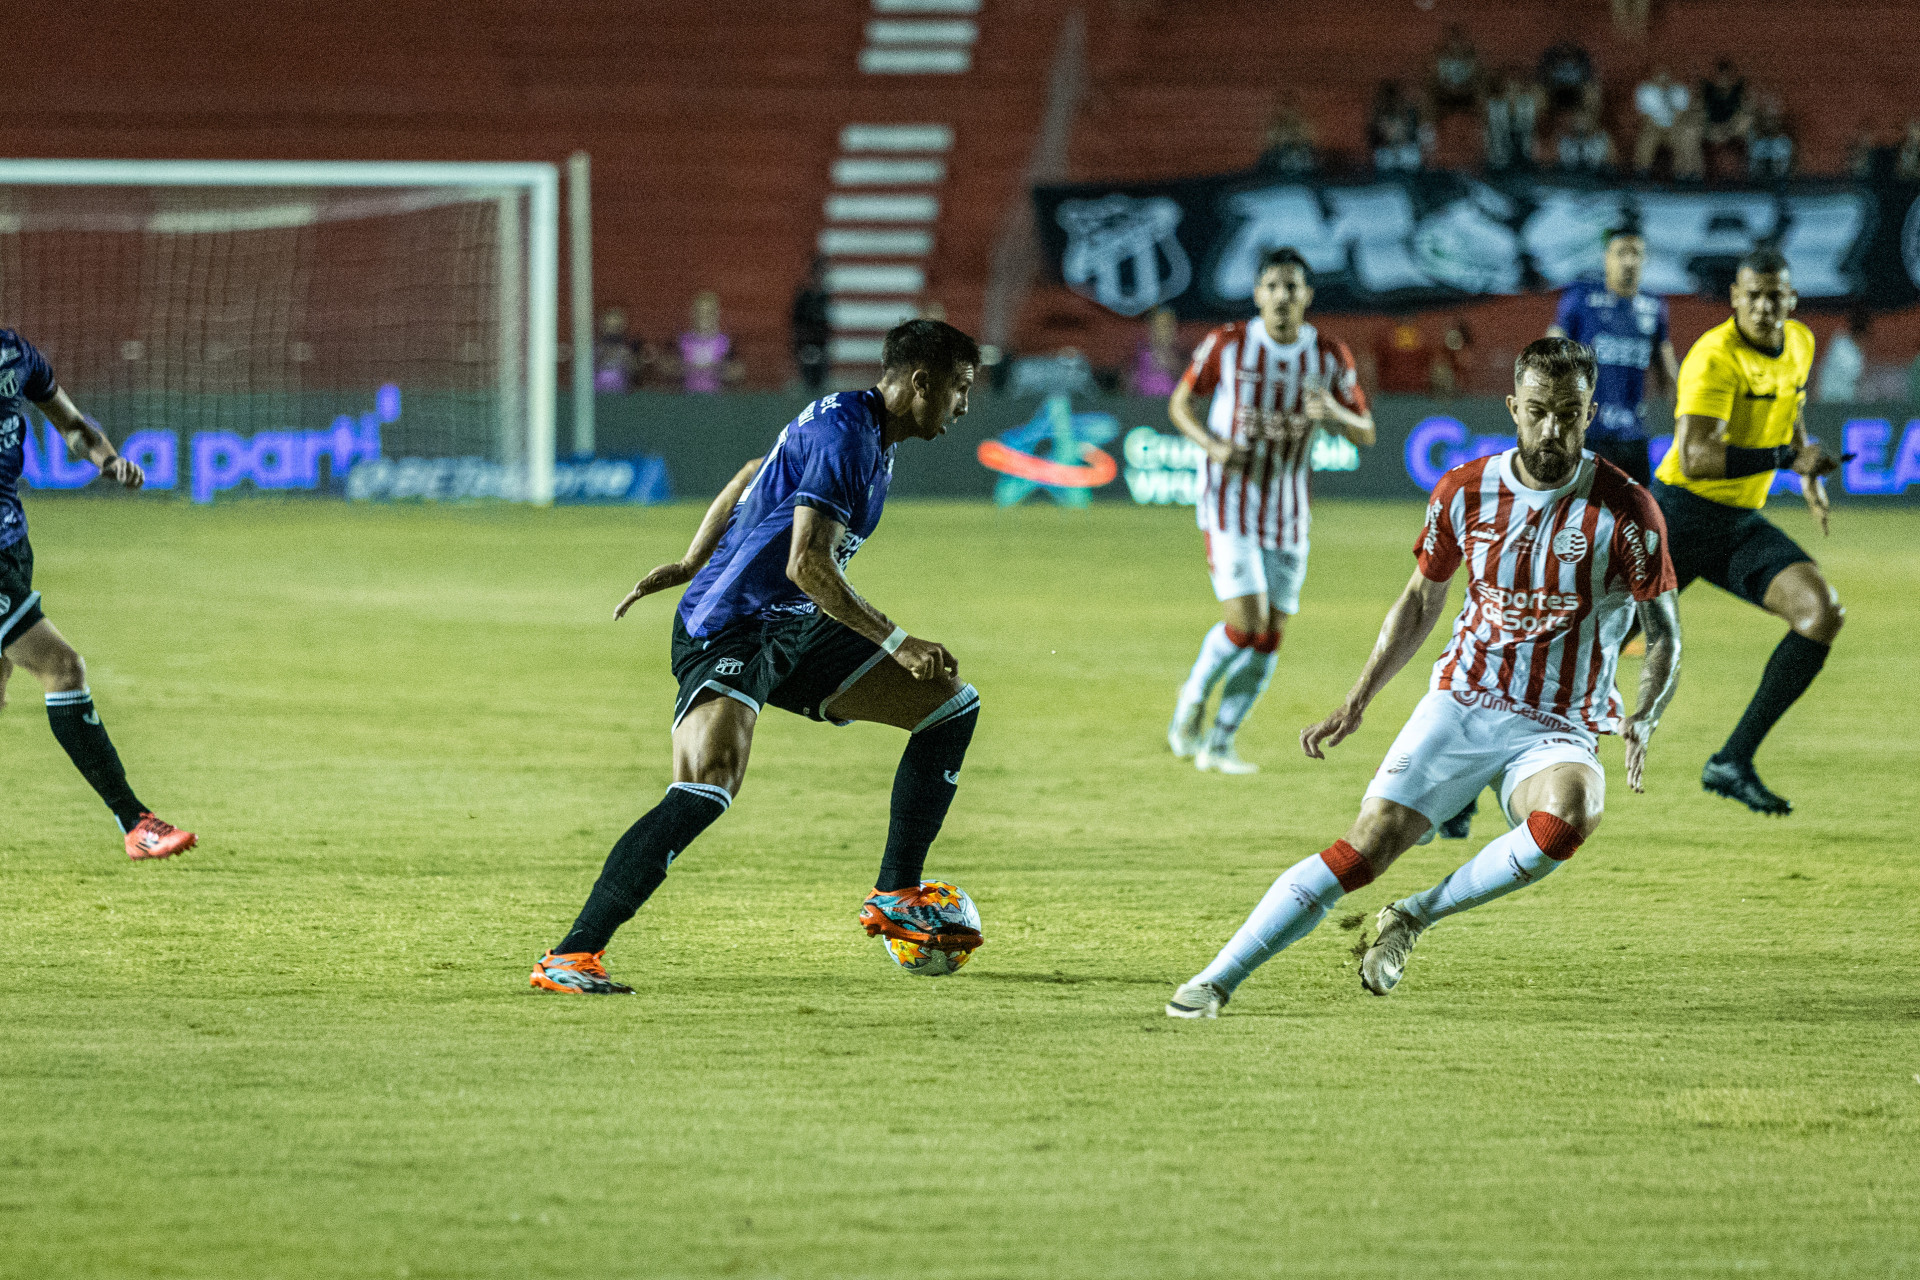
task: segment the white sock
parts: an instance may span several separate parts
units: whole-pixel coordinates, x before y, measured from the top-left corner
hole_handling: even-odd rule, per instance
[[[1485,846],[1480,852],[1432,888],[1394,904],[1426,926],[1494,900],[1545,877],[1561,864],[1542,851],[1527,823],[1522,823]]]
[[[1311,932],[1345,893],[1326,861],[1317,853],[1292,866],[1277,879],[1243,925],[1195,980],[1219,985],[1230,993],[1263,962]]]
[[[1242,650],[1240,659],[1228,668],[1216,717],[1217,726],[1229,737],[1236,732],[1270,683],[1277,665],[1278,653],[1263,653],[1253,649]]]
[[[1224,621],[1216,624],[1205,634],[1199,654],[1179,694],[1179,709],[1185,714],[1194,706],[1204,702],[1225,673],[1233,659],[1244,651],[1228,639]]]

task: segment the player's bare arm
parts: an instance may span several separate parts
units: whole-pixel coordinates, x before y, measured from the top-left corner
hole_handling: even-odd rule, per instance
[[[802,505],[796,508],[787,576],[827,615],[879,646],[888,644],[896,625],[854,591],[832,553],[846,533],[845,526],[814,507]],[[941,644],[905,635],[891,654],[916,680],[928,680],[940,674],[957,675],[958,661]]]
[[[1622,724],[1628,784],[1636,793],[1645,791],[1642,782],[1646,753],[1652,735],[1677,689],[1680,665],[1681,639],[1677,610],[1677,591],[1667,591],[1637,606],[1637,619],[1647,639],[1647,654],[1642,669],[1635,710]]]
[[[1831,458],[1817,443],[1811,441],[1807,433],[1803,409],[1796,417],[1793,428],[1792,445],[1796,452],[1792,469],[1800,475],[1803,499],[1824,536],[1829,535],[1830,501],[1824,477],[1837,469],[1840,462],[1851,460],[1852,455],[1843,455],[1838,459]]]
[[[689,582],[710,559],[726,529],[730,515],[763,463],[764,458],[754,458],[741,468],[708,508],[686,553],[680,560],[659,565],[645,575],[617,606],[613,615],[616,621],[636,602],[646,596]]]
[[[51,397],[42,401],[35,401],[36,405],[65,440],[70,454],[86,458],[108,479],[129,489],[138,489],[144,484],[144,473],[140,467],[121,456],[103,433],[80,412],[64,389],[56,387]]]
[[[1434,582],[1417,569],[1387,614],[1375,644],[1355,684],[1340,707],[1321,722],[1302,731],[1301,744],[1307,757],[1325,759],[1324,748],[1335,746],[1357,730],[1371,701],[1416,655],[1445,611],[1448,582]]]
[[[1342,403],[1327,388],[1309,389],[1302,397],[1302,406],[1305,416],[1317,425],[1340,434],[1358,447],[1368,447],[1375,443],[1376,432],[1372,414],[1355,412]]]
[[[1730,447],[1725,439],[1729,424],[1726,419],[1699,414],[1681,414],[1677,420],[1674,448],[1678,451],[1683,474],[1690,480],[1729,478]],[[1826,451],[1823,446],[1806,438],[1803,417],[1796,425],[1791,457],[1783,451],[1777,459],[1761,460],[1770,469],[1774,461],[1793,470],[1805,480],[1820,478],[1837,471],[1841,460]],[[1741,468],[1747,454],[1772,454],[1774,450],[1732,448],[1731,456],[1736,475],[1755,474],[1759,467]]]
[[[1185,384],[1177,385],[1169,401],[1169,418],[1180,433],[1200,447],[1215,464],[1229,470],[1243,469],[1249,457],[1249,449],[1215,434],[1207,428],[1194,411],[1191,391]]]

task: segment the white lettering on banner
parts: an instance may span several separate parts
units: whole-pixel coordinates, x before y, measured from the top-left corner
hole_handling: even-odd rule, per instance
[[[1516,211],[1509,197],[1482,183],[1474,182],[1468,198],[1450,202],[1437,213],[1422,220],[1414,234],[1413,247],[1416,260],[1433,280],[1465,291],[1486,294],[1519,293],[1522,283],[1518,238],[1509,225]]]
[[[1062,261],[1062,276],[1068,285],[1117,313],[1131,316],[1140,314],[1183,293],[1191,281],[1191,264],[1174,234],[1184,213],[1176,201],[1164,197],[1138,198],[1115,194],[1092,200],[1067,200],[1058,207],[1056,219],[1070,237]]]
[[[1647,242],[1648,257],[1642,288],[1655,295],[1697,293],[1706,285],[1697,272],[1702,259],[1736,260],[1762,241],[1777,238],[1792,267],[1796,291],[1807,297],[1841,296],[1853,292],[1857,285],[1846,264],[1867,224],[1871,195],[1853,192],[1785,196],[1751,192],[1642,192],[1631,200]],[[1599,275],[1603,264],[1603,232],[1626,217],[1628,201],[1619,193],[1543,187],[1536,191],[1537,205],[1522,227],[1520,241],[1548,285],[1558,287]]]

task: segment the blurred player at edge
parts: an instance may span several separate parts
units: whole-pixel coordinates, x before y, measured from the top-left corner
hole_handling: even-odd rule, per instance
[[[1603,286],[1584,281],[1568,287],[1561,296],[1555,323],[1547,328],[1547,337],[1568,337],[1594,350],[1599,370],[1594,396],[1595,416],[1584,446],[1596,456],[1613,463],[1641,485],[1651,485],[1651,463],[1644,419],[1644,397],[1650,380],[1657,384],[1658,394],[1669,394],[1677,382],[1677,360],[1669,335],[1667,306],[1664,299],[1639,292],[1646,259],[1646,243],[1640,232],[1625,226],[1606,232]],[[1439,834],[1446,839],[1468,838],[1478,798],[1439,827]],[[1639,655],[1642,642],[1637,635],[1629,640],[1628,654]]]
[[[1808,327],[1789,318],[1797,302],[1786,258],[1776,249],[1762,248],[1741,259],[1731,291],[1732,317],[1704,334],[1691,348],[1680,371],[1675,443],[1656,472],[1654,492],[1667,521],[1680,590],[1699,577],[1786,621],[1790,628],[1766,664],[1759,687],[1731,735],[1703,769],[1703,787],[1766,814],[1788,814],[1792,805],[1763,785],[1754,768],[1753,757],[1770,729],[1818,675],[1843,624],[1843,611],[1836,592],[1804,549],[1761,515],[1777,468],[1798,473],[1804,498],[1824,536],[1828,529],[1829,507],[1824,478],[1840,464],[1806,434],[1803,412],[1816,343]]]
[[[196,844],[196,836],[157,819],[133,794],[120,759],[92,701],[83,659],[43,615],[40,594],[32,589],[33,555],[17,486],[23,471],[28,400],[34,403],[64,439],[64,446],[88,458],[106,478],[134,490],[145,482],[141,468],[119,455],[104,435],[80,413],[40,352],[14,331],[0,329],[0,707],[4,707],[8,680],[15,664],[33,673],[44,687],[49,726],[73,763],[113,813],[123,834],[126,853],[135,860],[164,858],[184,852]]]
[[[1604,287],[1579,282],[1562,293],[1555,322],[1547,331],[1547,336],[1571,338],[1594,350],[1600,372],[1594,395],[1595,417],[1585,447],[1596,456],[1610,461],[1643,486],[1651,484],[1651,467],[1644,418],[1643,396],[1651,379],[1656,394],[1670,394],[1678,379],[1678,364],[1668,330],[1667,305],[1663,299],[1638,292],[1646,260],[1646,241],[1636,230],[1622,228],[1607,232],[1604,261]]]
[[[1435,486],[1415,552],[1417,568],[1387,616],[1371,654],[1340,709],[1300,735],[1304,751],[1314,759],[1358,730],[1368,704],[1421,647],[1444,609],[1449,581],[1463,564],[1469,577],[1464,604],[1425,695],[1390,748],[1346,837],[1285,871],[1211,965],[1178,989],[1165,1012],[1181,1018],[1214,1017],[1252,970],[1311,931],[1342,896],[1368,884],[1428,830],[1493,781],[1514,826],[1434,887],[1381,909],[1378,938],[1362,959],[1361,983],[1376,996],[1393,990],[1419,933],[1438,921],[1539,881],[1572,855],[1601,822],[1605,787],[1596,734],[1623,733],[1628,786],[1641,791],[1647,744],[1676,688],[1680,647],[1674,575],[1655,502],[1617,468],[1581,448],[1598,371],[1591,351],[1565,338],[1541,338],[1520,353],[1508,405],[1518,430],[1518,448],[1453,468]],[[1619,649],[1636,616],[1649,640],[1636,709],[1622,724],[1614,677]]]
[[[978,693],[957,680],[958,662],[942,645],[912,636],[853,591],[842,570],[880,521],[898,444],[908,438],[933,440],[964,413],[981,354],[973,339],[942,321],[904,322],[886,335],[879,385],[859,393],[835,393],[813,402],[784,428],[766,458],[747,463],[710,506],[685,557],[650,571],[617,606],[616,619],[646,595],[691,582],[676,611],[671,664],[679,686],[672,731],[674,781],[663,800],[619,838],[570,933],[534,966],[531,985],[565,993],[626,994],[633,989],[609,978],[601,957],[612,936],[662,883],[674,858],[729,808],[743,781],[758,715],[768,705],[840,726],[858,720],[895,726],[911,734],[895,775],[889,833],[876,886],[859,913],[867,932],[927,937],[929,907],[921,901],[921,868],[947,813],[978,717]]]
[[[1206,539],[1208,567],[1224,619],[1208,632],[1178,699],[1168,734],[1170,748],[1180,758],[1195,757],[1197,768],[1235,775],[1257,772],[1258,766],[1240,759],[1234,743],[1236,733],[1272,678],[1287,617],[1297,612],[1309,554],[1310,447],[1317,426],[1336,431],[1358,446],[1372,445],[1376,432],[1348,348],[1303,321],[1313,298],[1310,268],[1293,248],[1275,248],[1262,254],[1255,290],[1256,318],[1215,328],[1203,341],[1168,403],[1171,422],[1207,454],[1195,514]],[[1218,685],[1223,686],[1212,728],[1203,723],[1207,698]],[[1204,424],[1194,408],[1197,397],[1208,397]]]

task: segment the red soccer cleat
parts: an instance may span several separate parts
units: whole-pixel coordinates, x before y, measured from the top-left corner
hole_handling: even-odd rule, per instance
[[[125,847],[130,860],[162,859],[183,853],[197,845],[197,837],[194,833],[178,829],[147,812],[125,837]]]

